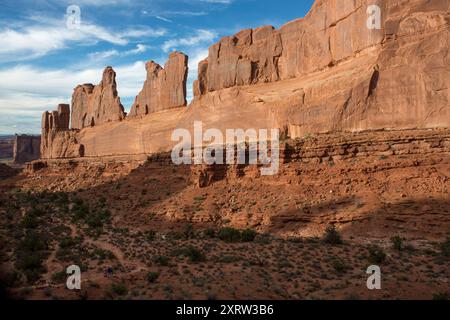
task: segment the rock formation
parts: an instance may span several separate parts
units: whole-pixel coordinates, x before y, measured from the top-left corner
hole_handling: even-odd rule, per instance
[[[13,155],[13,162],[19,164],[23,164],[40,158],[40,148],[41,138],[40,136],[22,135],[16,135],[14,140]]]
[[[13,158],[13,148],[15,137],[13,136],[0,136],[0,159],[7,159],[9,160]]]
[[[203,121],[204,129],[215,128],[223,131],[230,128],[253,129],[279,128],[286,137],[297,138],[316,133],[372,130],[445,128],[450,126],[449,88],[450,78],[450,23],[449,2],[445,0],[347,0],[317,0],[306,17],[287,23],[278,30],[270,26],[244,30],[231,37],[225,37],[211,47],[207,58],[199,63],[198,78],[193,85],[194,99],[188,108],[178,108],[186,105],[187,57],[181,53],[172,53],[164,68],[151,61],[147,65],[147,79],[142,90],[137,97],[127,120],[122,122],[124,115],[117,93],[112,68],[107,68],[100,86],[85,85],[75,88],[72,110],[72,128],[81,130],[69,131],[63,128],[64,135],[45,142],[44,147],[53,150],[43,156],[61,158],[80,153],[67,152],[67,139],[71,139],[81,146],[84,155],[92,157],[114,155],[146,154],[170,150],[174,144],[171,140],[172,131],[177,128],[193,129],[193,121]],[[104,127],[96,125],[108,122]]]
[[[163,68],[158,64],[152,61],[146,63],[147,77],[143,89],[136,98],[129,114],[130,117],[140,116],[159,111],[182,107],[187,105],[186,96],[186,84],[188,72],[188,57],[184,54],[180,52],[174,52],[170,54],[169,59]]]
[[[60,104],[56,111],[48,112],[44,112],[42,118],[41,152],[41,158],[45,159],[79,157],[84,155],[83,146],[79,144],[76,135],[76,131],[73,130],[69,130],[70,114],[70,106],[66,104]]]
[[[86,84],[75,87],[72,99],[72,129],[81,129],[92,126],[102,124],[108,122],[121,120],[125,118],[124,109],[118,96],[116,81],[116,72],[110,67],[106,67],[103,73],[102,80],[99,85],[95,86],[91,84]]]

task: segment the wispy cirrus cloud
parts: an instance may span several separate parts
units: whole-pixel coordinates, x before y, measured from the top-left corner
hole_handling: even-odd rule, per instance
[[[95,52],[89,54],[88,56],[90,60],[98,62],[101,61],[106,60],[113,57],[123,57],[140,54],[145,52],[148,50],[149,46],[142,44],[137,44],[135,48],[133,49],[128,50],[124,51],[119,51],[115,49],[108,50]]]
[[[164,42],[162,48],[164,52],[168,52],[172,50],[179,50],[180,48],[187,47],[197,46],[201,44],[210,43],[216,39],[218,35],[215,31],[202,29],[198,29],[196,33],[186,37],[182,38],[171,39]]]
[[[98,25],[92,24],[81,24],[79,29],[70,29],[66,27],[65,21],[61,20],[46,24],[41,24],[30,26],[16,30],[6,28],[0,30],[0,39],[2,39],[2,46],[0,46],[0,62],[20,61],[32,59],[44,56],[53,51],[64,49],[71,44],[79,44],[97,42],[101,41],[115,45],[122,46],[128,45],[131,39],[146,37],[161,37],[168,32],[164,29],[156,29],[145,27],[129,28],[121,32],[115,32]]]

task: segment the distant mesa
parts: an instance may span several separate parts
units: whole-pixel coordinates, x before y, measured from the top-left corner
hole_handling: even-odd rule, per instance
[[[13,163],[18,164],[24,164],[31,161],[36,160],[40,158],[40,149],[41,137],[32,135],[17,135],[14,137],[13,154]]]

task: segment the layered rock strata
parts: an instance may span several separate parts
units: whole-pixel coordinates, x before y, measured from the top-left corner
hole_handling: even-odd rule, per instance
[[[147,154],[170,150],[175,143],[171,139],[172,131],[178,127],[192,131],[194,121],[202,121],[204,129],[215,128],[223,131],[230,128],[250,129],[279,128],[283,137],[300,138],[310,134],[333,132],[357,132],[382,129],[391,130],[438,128],[448,128],[450,124],[449,88],[450,78],[450,23],[449,2],[445,0],[317,0],[305,18],[289,22],[277,30],[270,26],[244,30],[233,36],[224,38],[210,48],[208,57],[199,63],[198,76],[193,89],[195,98],[188,108],[182,108],[186,103],[186,85],[187,57],[179,52],[172,53],[164,69],[153,62],[147,63],[147,79],[133,106],[128,119],[122,122],[124,115],[118,105],[116,88],[111,71],[106,72],[111,94],[114,98],[101,100],[104,105],[90,103],[96,91],[102,90],[86,85],[75,89],[72,110],[72,128],[82,130],[66,132],[84,148],[84,155],[92,157],[114,155]],[[55,158],[68,157],[63,146],[46,145],[54,150],[48,154]],[[65,145],[65,139],[51,141]]]

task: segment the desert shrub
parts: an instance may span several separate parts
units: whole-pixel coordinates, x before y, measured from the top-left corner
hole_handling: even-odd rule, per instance
[[[157,272],[149,272],[147,275],[147,281],[150,283],[155,283],[159,277],[159,273]]]
[[[185,238],[185,234],[183,232],[177,231],[171,231],[168,233],[168,237],[171,239],[176,240],[184,240]]]
[[[443,255],[450,258],[450,239],[449,237],[446,241],[440,244],[440,250]]]
[[[56,272],[51,275],[51,280],[52,282],[57,284],[64,283],[64,282],[66,279],[67,275],[65,271],[64,270],[62,271]]]
[[[345,262],[339,259],[334,259],[331,264],[335,271],[340,274],[346,273],[348,269],[348,267]]]
[[[104,211],[100,211],[94,212],[86,216],[85,221],[88,226],[92,229],[101,229],[105,223],[109,223],[111,218],[111,215],[109,211],[105,210]]]
[[[33,283],[37,281],[40,277],[40,275],[46,271],[45,267],[42,264],[42,260],[43,262],[42,256],[38,253],[26,252],[22,252],[17,255],[16,263],[16,267],[20,270],[22,270],[26,277],[28,283]]]
[[[35,229],[38,225],[38,221],[36,216],[30,212],[28,212],[24,217],[22,221],[22,226],[27,229]]]
[[[241,241],[244,242],[252,242],[254,241],[257,234],[257,232],[253,230],[249,229],[245,229],[247,230],[243,230],[241,234]]]
[[[212,238],[214,238],[216,235],[216,233],[214,229],[210,228],[209,228],[205,230],[204,233],[205,237]]]
[[[368,248],[369,254],[368,259],[370,263],[378,264],[384,262],[386,258],[386,255],[382,248],[379,247],[374,245],[375,246],[371,246]]]
[[[111,287],[112,291],[116,294],[120,296],[126,295],[128,291],[128,290],[125,284],[123,283],[113,283]]]
[[[21,277],[20,273],[16,271],[6,273],[2,278],[1,281],[6,287],[10,287],[10,288],[19,286],[21,282]]]
[[[240,241],[241,239],[241,234],[239,230],[233,228],[227,227],[219,230],[218,237],[220,240],[231,243],[235,243]]]
[[[74,204],[72,208],[73,219],[76,221],[82,220],[86,218],[89,214],[89,208],[86,204],[85,205],[81,199],[78,199],[74,201]]]
[[[339,232],[334,225],[331,225],[327,227],[323,236],[323,242],[329,244],[335,245],[339,245],[343,243],[342,238]]]
[[[61,239],[59,244],[60,248],[65,249],[73,247],[76,243],[74,239],[70,237],[66,237],[66,238]]]
[[[161,266],[168,266],[170,261],[168,257],[160,255],[153,257],[153,261],[157,264]]]
[[[436,300],[442,301],[446,300],[445,301],[449,299],[449,294],[445,293],[435,293],[434,295],[433,293],[433,298],[431,299]]]
[[[106,259],[111,260],[115,259],[115,255],[111,251],[98,248],[94,250],[94,252],[95,256],[100,260],[104,260]]]
[[[192,224],[189,223],[184,226],[183,232],[185,239],[191,239],[195,238],[195,232]]]
[[[192,246],[189,246],[184,249],[184,255],[189,258],[190,261],[194,263],[201,262],[206,260],[205,255],[198,249]]]
[[[43,236],[35,232],[27,232],[24,239],[21,242],[18,249],[21,251],[30,252],[35,252],[39,251],[44,250],[47,248],[47,239]]]
[[[154,241],[156,237],[156,232],[154,230],[150,230],[145,233],[145,235],[146,239],[150,242]]]
[[[394,249],[398,251],[402,251],[403,249],[403,242],[401,238],[402,237],[396,236],[391,238],[391,242]]]
[[[270,244],[272,240],[272,236],[269,234],[259,234],[261,235],[257,235],[255,239],[256,242],[262,244]]]

